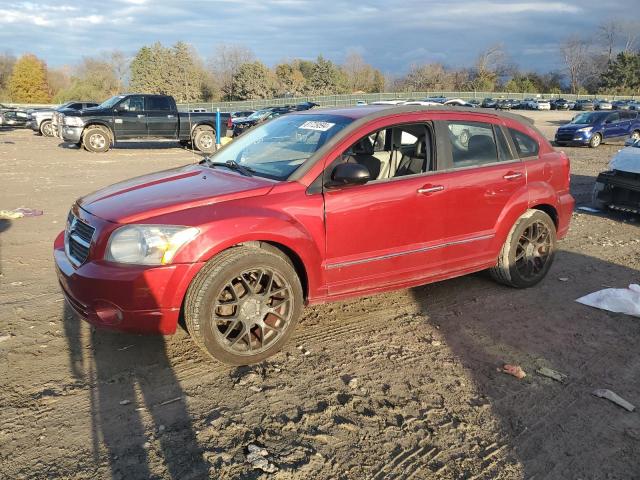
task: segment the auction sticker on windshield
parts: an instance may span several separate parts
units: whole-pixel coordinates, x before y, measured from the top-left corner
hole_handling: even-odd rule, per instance
[[[320,131],[327,131],[333,127],[336,123],[332,123],[320,121],[307,121],[301,125],[297,128],[302,129]]]

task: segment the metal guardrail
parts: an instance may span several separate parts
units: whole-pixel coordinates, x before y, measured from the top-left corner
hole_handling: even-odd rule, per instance
[[[604,98],[610,101],[625,99],[639,100],[640,96],[618,95],[603,95],[541,94],[533,92],[484,92],[462,91],[423,91],[421,92],[394,92],[359,94],[333,95],[315,95],[280,98],[225,102],[206,102],[182,103],[178,104],[179,110],[184,111],[195,108],[203,108],[212,112],[219,107],[221,112],[225,112],[248,109],[255,110],[266,107],[279,106],[309,102],[317,103],[321,106],[326,107],[355,106],[359,100],[369,103],[376,101],[400,99],[407,100],[411,99],[416,100],[432,97],[460,98],[466,100],[476,99],[481,100],[488,97],[499,99],[513,99],[540,98],[544,99],[563,98],[568,100]],[[4,105],[26,109],[31,108],[43,108],[49,107],[53,105],[43,105],[4,103]]]

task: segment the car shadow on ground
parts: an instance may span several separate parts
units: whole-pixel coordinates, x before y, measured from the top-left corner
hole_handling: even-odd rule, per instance
[[[498,419],[501,438],[497,448],[502,445],[511,452],[512,460],[520,464],[525,478],[634,478],[640,467],[637,453],[640,425],[637,416],[591,394],[594,389],[610,389],[635,404],[640,405],[640,378],[637,374],[640,358],[637,347],[640,325],[636,318],[583,306],[573,300],[586,294],[602,289],[604,284],[623,288],[640,280],[637,270],[571,252],[560,251],[548,276],[538,285],[530,289],[492,288],[487,274],[481,273],[412,289],[412,296],[442,335],[446,344],[472,379],[481,402],[488,402],[494,417]],[[542,366],[568,374],[568,380],[563,384],[535,373]],[[498,371],[506,364],[520,365],[528,375],[520,380]]]
[[[208,467],[203,458],[186,404],[185,395],[176,377],[167,354],[164,336],[140,336],[94,329],[83,322],[65,301],[64,312],[64,329],[68,345],[71,372],[77,380],[89,383],[91,387],[91,408],[94,464],[108,462],[112,479],[155,478],[159,470],[163,478],[208,478]],[[87,336],[90,344],[88,350],[85,345]]]

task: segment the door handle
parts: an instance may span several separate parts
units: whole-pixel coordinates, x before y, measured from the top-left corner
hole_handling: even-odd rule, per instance
[[[167,118],[174,118],[174,115],[167,115]]]
[[[506,180],[515,180],[520,178],[524,175],[520,172],[509,172],[502,177]]]
[[[446,188],[442,185],[436,185],[434,186],[425,186],[417,190],[417,193],[422,194],[426,194],[433,193],[441,191],[442,191]]]
[[[139,114],[138,113],[137,118],[143,118],[146,116],[143,114]]]

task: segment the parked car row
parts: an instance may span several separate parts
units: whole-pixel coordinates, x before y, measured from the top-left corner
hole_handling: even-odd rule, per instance
[[[313,102],[305,102],[295,105],[289,105],[264,108],[254,112],[232,112],[227,124],[227,128],[232,130],[232,136],[237,137],[253,127],[266,121],[292,112],[309,110],[320,105]],[[242,117],[241,113],[250,113]]]

